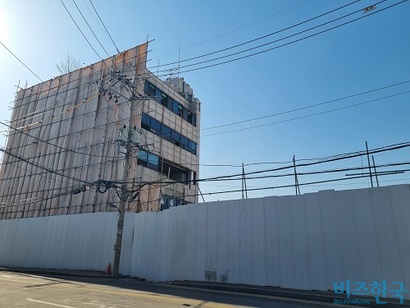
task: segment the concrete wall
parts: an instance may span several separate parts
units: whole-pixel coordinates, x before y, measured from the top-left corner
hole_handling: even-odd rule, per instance
[[[179,280],[211,280],[302,289],[328,290],[333,288],[332,282],[339,282],[344,280],[372,282],[386,280],[388,284],[392,282],[404,282],[406,287],[410,287],[410,184],[379,188],[344,191],[325,191],[297,196],[285,196],[181,206],[157,213],[127,213],[125,225],[121,269],[124,274],[156,281]],[[116,223],[116,213],[100,213],[5,221],[0,221],[0,266],[67,268],[105,270],[108,261],[112,258]]]

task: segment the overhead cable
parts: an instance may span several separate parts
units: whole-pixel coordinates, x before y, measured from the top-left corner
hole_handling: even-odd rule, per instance
[[[379,101],[403,95],[410,93],[410,90],[409,90],[378,98],[345,106],[331,109],[320,112],[310,114],[289,119],[282,120],[265,124],[256,125],[248,127],[236,129],[231,130],[222,132],[207,134],[201,135],[201,137],[207,137],[237,132],[247,130],[264,127],[288,122],[292,121],[299,120],[333,112],[346,109]]]

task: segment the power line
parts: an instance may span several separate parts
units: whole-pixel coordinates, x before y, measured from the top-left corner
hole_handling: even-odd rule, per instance
[[[370,177],[367,175],[357,175],[359,176],[344,177],[333,179],[328,179],[316,181],[307,182],[297,184],[300,186],[305,186],[317,184],[321,184],[334,182],[350,180],[354,179],[365,178]],[[285,188],[293,188],[295,184],[289,184],[287,185],[282,185],[265,187],[255,188],[249,188],[248,191],[256,191],[269,190]],[[204,193],[202,194],[205,195],[213,195],[217,194],[234,193],[240,192],[243,190],[241,189],[236,189],[234,190],[228,190]],[[190,194],[188,195],[184,195],[187,196],[196,196],[199,194]],[[390,175],[392,174],[380,174],[380,176],[385,176]],[[406,169],[405,172],[406,172],[410,171],[410,169]]]
[[[75,5],[80,14],[90,30],[95,38],[106,54],[109,59],[110,56],[107,51],[104,47],[101,42],[98,38],[97,36],[89,24],[87,20],[84,16],[82,12],[78,6],[75,0],[73,0],[73,2]]]
[[[358,151],[349,153],[339,154],[315,160],[316,161],[295,164],[295,167],[299,168],[304,167],[316,165],[348,159],[359,157],[367,155],[367,151]],[[369,150],[368,154],[373,154],[391,151],[410,147],[410,142],[405,142],[403,143],[399,143],[373,149]],[[195,180],[196,183],[203,182],[207,182],[218,181],[222,179],[228,180],[233,178],[237,178],[241,179],[243,173],[235,173],[237,174],[223,175],[199,179]],[[247,172],[247,176],[257,174],[280,171],[294,168],[294,164],[291,164],[280,167],[265,169],[249,172]],[[170,181],[166,182],[162,181],[148,181],[140,183],[147,184],[155,184],[159,183],[164,184],[172,184],[176,181]],[[303,159],[304,162],[307,159]]]
[[[98,53],[87,38],[75,20],[66,6],[63,1],[64,0],[60,0],[60,1],[64,7],[66,11],[69,15],[71,19],[76,26],[78,30],[79,30],[83,37],[87,42],[89,45],[93,50],[100,60],[102,60],[101,56]]]
[[[264,18],[251,23],[226,33],[221,34],[215,37],[195,44],[185,47],[181,48],[181,50],[185,50],[196,46],[204,44],[219,38],[223,37],[232,33],[237,32],[244,29],[261,22],[289,11],[311,1],[312,0],[308,0],[301,3],[281,11]],[[178,50],[163,54],[158,57],[159,58],[160,56],[172,54],[180,51]],[[178,64],[179,62],[180,61],[176,61],[167,64],[161,65],[162,66],[174,64]],[[156,67],[152,67],[152,69],[159,67],[159,66],[154,66]],[[188,59],[186,60],[182,60],[183,62],[188,61]],[[213,52],[218,54],[218,51]],[[197,57],[201,57],[203,56],[199,56]]]
[[[75,151],[72,149],[66,148],[50,142],[46,140],[44,140],[29,134],[20,129],[15,128],[0,121],[0,125],[1,124],[9,128],[34,139],[60,149],[62,150],[62,152],[52,153],[53,155],[62,153],[63,152],[71,152],[76,154],[90,156],[102,158],[104,156],[98,155],[94,155],[90,153],[84,153],[76,151]],[[33,157],[31,158],[36,158],[40,157],[45,156],[44,153],[43,155],[37,157]],[[57,136],[60,137],[62,136]]]
[[[318,161],[308,163],[298,164],[298,167],[303,167],[352,158],[354,157],[366,155],[368,152],[362,151],[349,153],[333,155]],[[66,195],[78,194],[85,191],[85,185],[81,186],[72,186],[72,189],[59,194],[52,195],[45,198],[32,200],[28,199],[19,200],[27,203],[38,202]],[[303,183],[298,185],[302,186],[320,184],[354,179],[368,177],[368,174],[355,175],[344,178],[328,179]],[[345,168],[305,172],[298,172],[298,175],[310,175],[326,173],[332,173],[356,170],[362,170],[367,168],[362,166],[363,167]],[[410,142],[407,142],[380,147],[370,150],[369,153],[378,153],[400,149],[410,146]],[[197,181],[216,181],[223,180],[225,181],[240,180],[241,172],[235,175],[214,177],[214,178],[201,179]],[[294,183],[287,185],[281,185],[266,187],[251,188],[247,191],[257,191],[271,189],[286,188],[293,187]],[[271,169],[266,169],[253,172],[248,172],[247,175],[252,174],[257,174],[293,168],[293,165],[292,165]],[[397,170],[389,170],[380,172],[380,175],[391,175],[410,171],[410,169],[399,169]],[[399,163],[391,163],[378,165],[378,168],[384,168],[396,166],[409,165],[410,162],[403,162]],[[285,177],[293,174],[281,174],[251,177],[247,177],[247,179],[258,179],[274,177]],[[238,189],[236,190],[228,190],[206,193],[207,195],[228,193],[239,192],[243,190]],[[143,185],[157,183],[167,186],[176,182],[169,182],[169,183],[162,181],[160,182],[152,182],[140,183]],[[107,181],[115,185],[125,183],[121,181]],[[96,185],[99,181],[92,183],[88,181],[87,185]],[[3,213],[2,215],[11,213],[12,212]],[[28,194],[34,192],[26,192]],[[129,193],[133,193],[131,190]]]
[[[88,182],[83,180],[68,176],[55,171],[47,167],[39,165],[39,164],[29,161],[28,159],[16,154],[15,154],[8,150],[0,147],[0,151],[1,151],[17,159],[27,163],[28,164],[32,165],[45,170],[51,173],[70,179],[80,182],[84,183],[88,183]]]
[[[202,58],[229,50],[255,42],[274,35],[285,31],[304,24],[322,17],[347,7],[356,3],[361,1],[360,0],[356,0],[352,2],[321,14],[311,18],[303,21],[281,29],[259,37],[231,46],[211,52],[202,55],[196,56],[190,58],[164,64],[153,67],[155,68],[172,65],[186,62]],[[203,63],[202,61],[198,64]],[[263,44],[259,46],[264,46]],[[388,0],[383,0],[386,1]],[[236,53],[232,54],[233,55]],[[215,58],[218,59],[220,58]],[[192,64],[195,65],[197,64]],[[184,67],[186,66],[181,66]]]
[[[75,105],[67,109],[65,109],[61,112],[56,114],[53,114],[47,118],[19,127],[19,129],[23,128],[27,128],[38,124],[42,124],[46,121],[50,120],[65,113],[70,112],[84,104],[90,100],[102,94],[100,90],[99,92],[86,98],[79,100],[79,102],[73,102]],[[30,117],[25,118],[25,120],[32,118],[37,117],[50,111],[55,111],[53,110],[45,110],[44,112],[38,113],[37,114]],[[125,113],[125,114],[129,115],[128,112],[123,109],[122,108],[122,104],[120,103],[115,105]],[[101,96],[103,96],[104,97],[114,90],[110,89],[109,90],[105,90],[105,94]],[[56,93],[56,99],[56,103],[60,103],[57,100],[58,99],[58,95],[63,94],[61,93]],[[65,97],[64,101],[66,101],[69,97],[78,95],[75,93],[70,96],[66,97]],[[90,82],[89,84],[84,85],[84,89],[90,86]],[[127,102],[131,99],[126,98],[125,97],[126,101],[122,103],[129,103]],[[112,108],[110,109],[114,108],[108,104],[108,101],[107,104],[108,108]],[[67,104],[61,106],[62,109],[67,107],[66,106]],[[97,88],[90,93],[92,93],[97,90],[99,89]],[[70,90],[66,90],[62,93],[66,93]],[[142,100],[145,97],[141,97]]]
[[[284,123],[297,120],[303,119],[328,113],[346,109],[375,102],[386,99],[410,93],[410,89],[409,91],[405,91],[394,94],[387,96],[370,100],[349,105],[328,110],[307,115],[297,117],[289,119],[273,122],[266,124],[257,125],[244,128],[236,129],[222,132],[203,135],[200,137],[207,137],[236,132],[247,130],[264,127],[272,125]]]
[[[98,17],[105,30],[107,34],[111,40],[111,41],[115,47],[117,52],[120,53],[120,52],[112,37],[109,32],[100,16],[94,5],[91,0],[89,0],[89,1]]]
[[[43,80],[32,70],[21,60],[5,45],[0,40],[0,44],[14,57],[27,69],[36,77],[41,81],[43,82]]]
[[[181,68],[189,67],[214,61],[219,60],[233,56],[245,53],[246,52],[254,50],[288,39],[321,27],[345,18],[355,14],[362,11],[362,9],[360,9],[344,15],[340,17],[335,18],[331,20],[312,27],[303,30],[298,32],[278,39],[243,50],[239,51],[226,55],[218,57],[208,60],[201,61],[193,64],[185,65],[181,66]],[[386,1],[388,0],[383,0],[377,3],[378,4]],[[293,26],[289,27],[293,29]],[[316,19],[316,16],[315,18],[312,19]],[[287,30],[287,28],[284,29]],[[325,15],[328,13],[324,14]],[[278,31],[281,32],[283,31]]]
[[[64,3],[63,0],[60,0],[71,19],[73,21],[77,28],[80,32],[89,45],[97,55],[102,62],[102,63],[106,68],[110,70],[110,69],[105,62],[98,53],[87,38],[75,20]],[[83,15],[75,2],[75,0],[73,0],[83,18],[86,22],[92,32],[101,45],[108,56],[109,57],[108,53],[102,45],[96,36],[94,32],[88,23]],[[146,65],[146,61],[143,62],[142,65]],[[126,62],[125,64],[129,67],[129,64]]]
[[[213,67],[241,60],[258,55],[277,49],[299,42],[307,39],[330,31],[365,18],[384,11],[407,1],[408,0],[403,0],[399,2],[384,8],[377,11],[372,12],[362,16],[323,30],[303,37],[289,42],[284,43],[281,45],[276,46],[257,52],[246,55],[232,59],[216,63],[203,66],[196,68],[180,71],[180,73],[185,73],[199,70]],[[217,59],[211,59],[206,61],[202,61],[202,63],[215,61]],[[167,76],[167,74],[158,74],[158,76]],[[234,54],[224,56],[225,58],[234,55]],[[199,65],[198,63],[189,65],[190,66]],[[298,34],[294,34],[287,37],[286,38],[293,36]],[[362,11],[363,10],[358,10],[360,11],[355,11],[355,13]],[[260,48],[259,46],[253,48],[253,49]],[[321,26],[320,25],[312,28],[312,29]],[[334,20],[344,18],[341,17]],[[305,32],[309,30],[305,30],[301,32]],[[329,21],[324,24],[330,23]],[[169,70],[163,70],[164,72]],[[388,1],[384,0],[381,2]],[[354,14],[352,13],[347,15]]]
[[[334,173],[338,173],[350,171],[364,170],[368,169],[367,165],[366,167],[358,167],[344,168],[330,169],[315,171],[297,172],[297,176],[316,175]],[[245,173],[246,177],[246,180],[255,180],[273,178],[293,177],[296,174],[292,172],[293,173],[277,174],[270,175],[254,176],[248,176],[248,173]],[[410,162],[402,162],[398,163],[381,164],[376,166],[378,168],[396,167],[399,166],[410,165]],[[222,179],[217,179],[211,180],[208,182],[234,181],[240,181],[243,179],[240,177],[234,177],[236,178]],[[398,171],[402,171],[400,170],[394,170],[388,172]],[[369,177],[369,172],[365,174]],[[406,171],[410,170],[405,169]]]
[[[254,121],[268,118],[286,114],[294,112],[308,109],[319,106],[330,104],[339,101],[349,99],[355,97],[360,96],[374,92],[376,92],[390,88],[405,84],[410,82],[410,80],[406,80],[401,82],[400,82],[381,87],[361,92],[342,97],[318,103],[297,108],[279,112],[263,116],[256,117],[248,119],[222,124],[204,128],[201,128],[201,131],[230,126]]]

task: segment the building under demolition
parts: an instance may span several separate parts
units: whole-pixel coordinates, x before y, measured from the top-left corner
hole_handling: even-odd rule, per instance
[[[10,123],[6,147],[1,149],[4,153],[0,173],[0,219],[7,219],[94,212],[117,211],[121,200],[126,201],[126,211],[134,212],[163,210],[171,206],[196,202],[199,154],[200,101],[194,97],[191,87],[181,78],[169,78],[163,81],[146,68],[147,43],[112,57],[17,92]]]

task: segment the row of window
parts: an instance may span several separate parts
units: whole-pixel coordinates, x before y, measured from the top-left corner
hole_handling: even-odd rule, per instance
[[[181,183],[186,184],[192,181],[195,183],[195,179],[196,173],[186,168],[182,168],[177,166],[166,160],[154,154],[144,150],[140,149],[138,153],[138,158],[137,163],[142,166],[146,167],[152,170],[159,172],[164,175],[168,178],[177,182]]]
[[[196,115],[191,112],[169,96],[164,93],[149,82],[147,80],[145,83],[145,94],[152,97],[158,102],[174,113],[178,115],[188,122],[195,126],[196,126]]]
[[[142,114],[141,127],[152,132],[157,135],[165,139],[186,150],[196,155],[197,151],[197,144],[193,141],[172,129],[155,119],[151,117],[144,113]]]
[[[159,165],[160,167],[160,160],[159,156],[156,155],[141,149],[138,152],[138,158],[137,163],[152,170],[158,171],[160,170]]]

